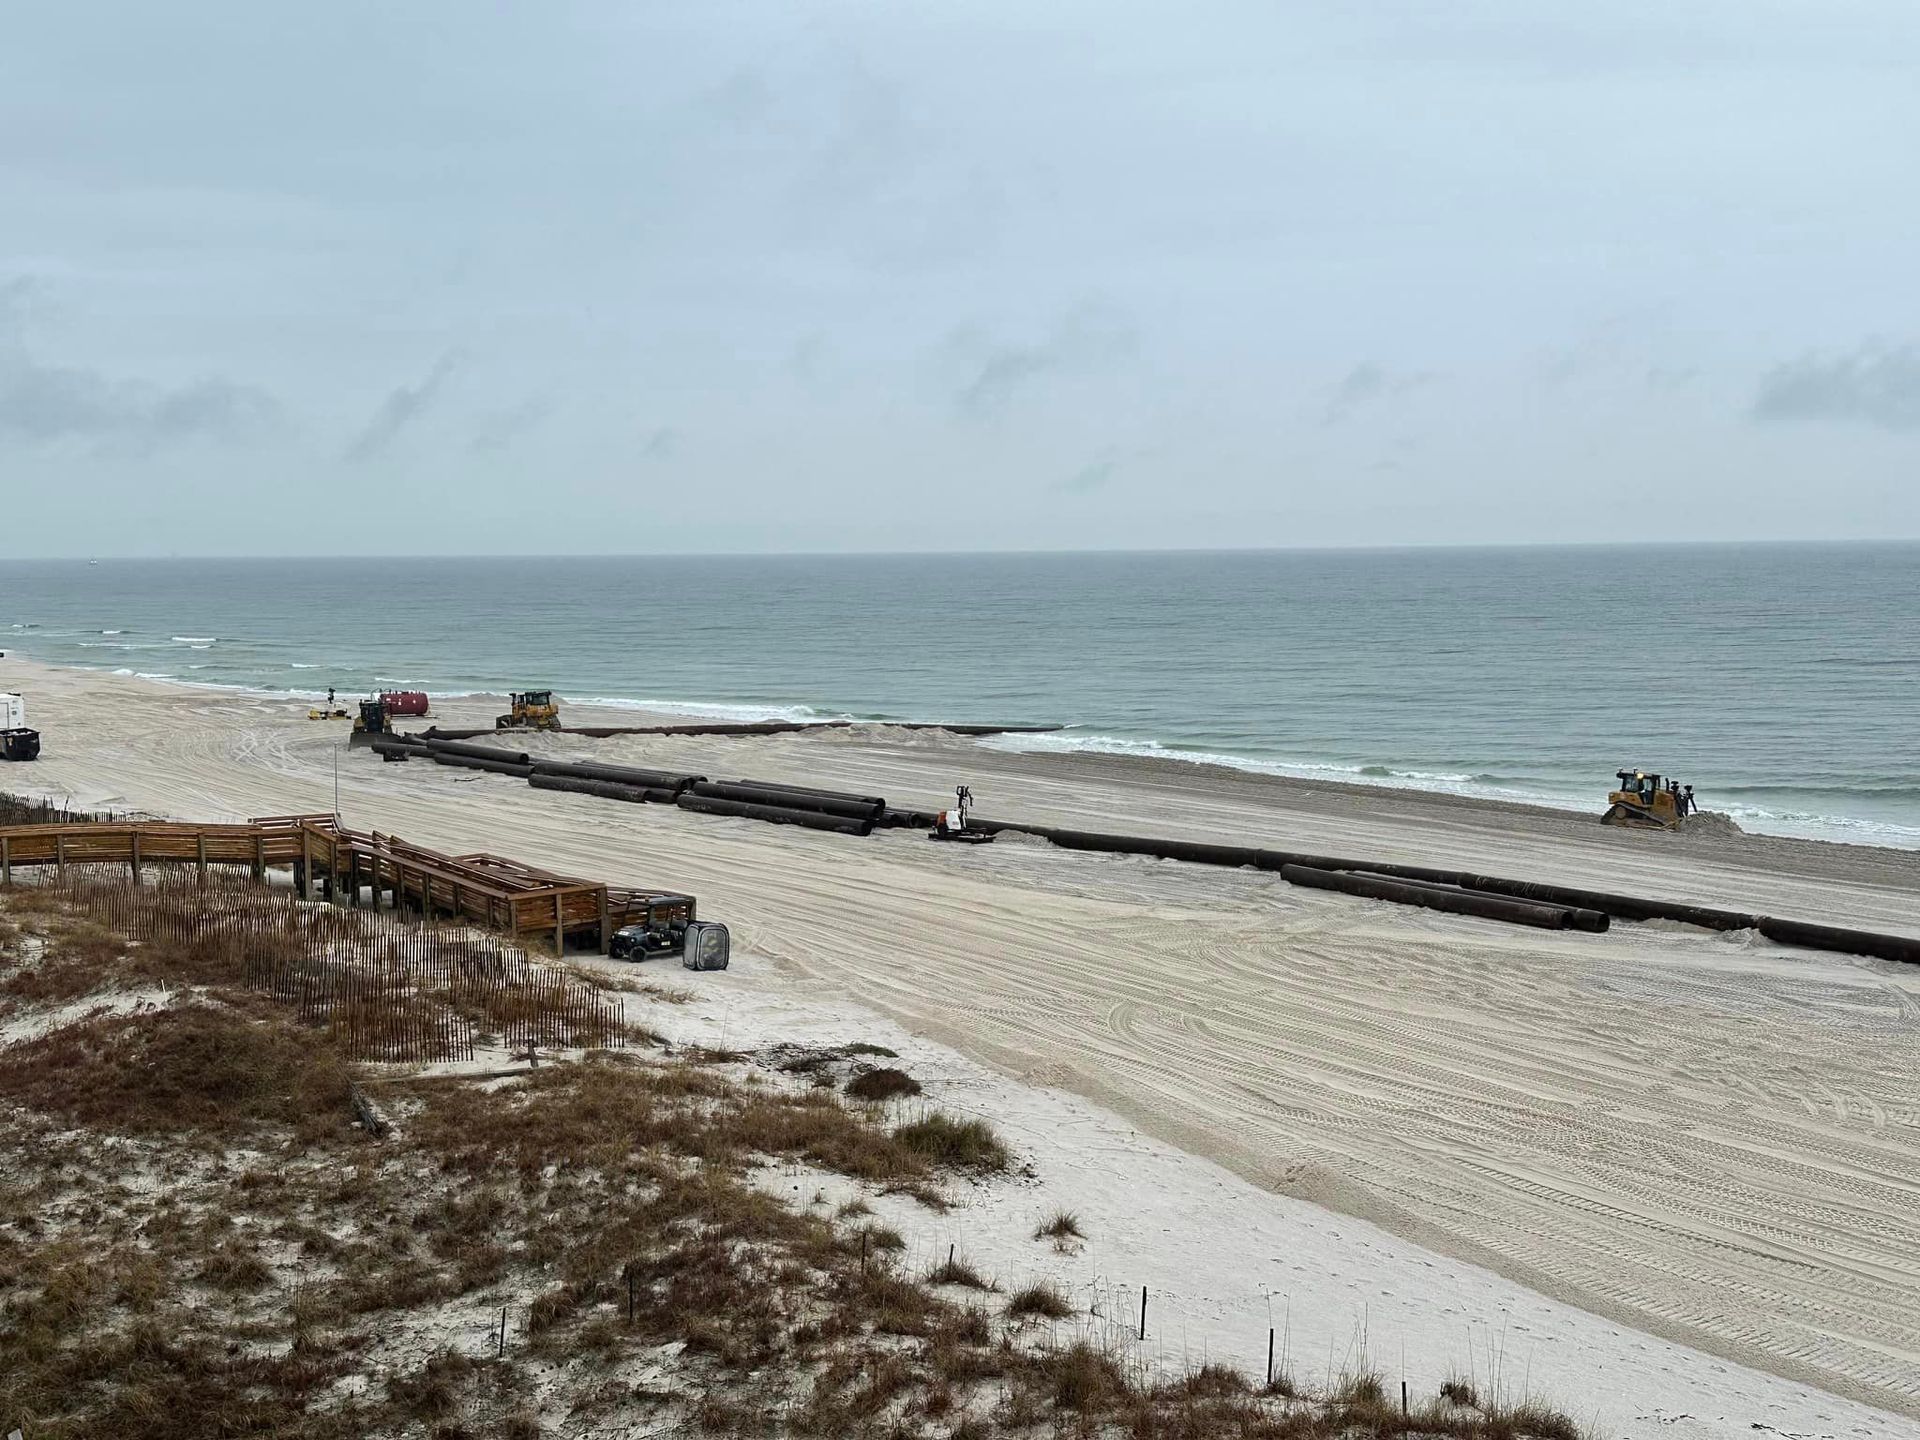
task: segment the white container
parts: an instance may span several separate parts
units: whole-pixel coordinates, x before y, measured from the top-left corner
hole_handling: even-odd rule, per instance
[[[0,693],[0,730],[23,729],[27,726],[25,701],[22,695],[15,693]]]

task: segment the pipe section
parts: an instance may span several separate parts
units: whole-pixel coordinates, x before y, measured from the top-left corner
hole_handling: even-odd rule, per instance
[[[1376,877],[1349,871],[1335,871],[1288,864],[1279,871],[1287,883],[1448,912],[1547,929],[1572,929],[1572,911],[1565,907],[1553,906],[1437,886]]]
[[[755,782],[721,782],[702,780],[688,786],[688,793],[695,797],[790,810],[804,810],[865,823],[870,830],[886,809],[883,799],[793,788]]]
[[[679,808],[697,813],[753,819],[857,836],[870,836],[874,823],[871,818],[852,819],[816,810],[752,803],[694,794],[682,794],[675,802]]]

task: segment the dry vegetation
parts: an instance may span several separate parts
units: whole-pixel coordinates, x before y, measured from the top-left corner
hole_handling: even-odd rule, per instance
[[[243,985],[228,958],[193,944],[134,942],[91,921],[69,889],[0,891],[0,1021],[41,1021],[45,1033],[0,1046],[0,1141],[13,1161],[0,1179],[0,1434],[19,1426],[30,1440],[271,1435],[301,1440],[643,1435],[681,1424],[689,1433],[965,1439],[990,1435],[1238,1437],[1431,1434],[1571,1440],[1572,1426],[1548,1412],[1493,1412],[1440,1399],[1406,1417],[1367,1387],[1293,1400],[1216,1366],[1168,1385],[1070,1334],[1071,1306],[1059,1293],[1031,1286],[990,1311],[991,1282],[956,1257],[922,1281],[908,1272],[902,1240],[855,1200],[835,1213],[795,1209],[754,1183],[758,1168],[791,1161],[880,1190],[937,1196],[953,1176],[989,1177],[1010,1163],[991,1127],[933,1109],[897,1116],[811,1083],[805,1068],[769,1082],[734,1057],[585,1052],[507,1080],[352,1063],[329,1027]],[[392,1128],[378,1140],[356,1122],[350,1086],[372,1094]],[[128,1008],[127,987],[146,987],[147,1008]]]
[[[1066,1248],[1072,1241],[1085,1239],[1085,1234],[1077,1213],[1066,1210],[1060,1210],[1055,1212],[1037,1227],[1033,1236],[1035,1240],[1052,1239],[1057,1247]]]

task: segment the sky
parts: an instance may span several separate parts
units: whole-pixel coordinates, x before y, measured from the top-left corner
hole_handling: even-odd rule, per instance
[[[1920,537],[1920,9],[1904,0],[1718,0],[1547,7],[1530,0],[856,3],[614,0],[68,4],[12,7],[0,56],[0,556],[998,550]]]

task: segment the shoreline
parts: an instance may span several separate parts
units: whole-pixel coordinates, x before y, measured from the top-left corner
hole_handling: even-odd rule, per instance
[[[1396,770],[1383,764],[1349,767],[1191,749],[1159,740],[1074,733],[1076,722],[1008,721],[1009,734],[991,739],[984,748],[1009,753],[1145,767],[1137,773],[1189,773],[1261,778],[1358,797],[1391,798],[1410,794],[1429,801],[1554,816],[1596,817],[1603,807],[1611,776],[1598,776],[1590,805],[1570,796],[1503,792],[1495,785],[1476,790],[1420,782],[1452,779]],[[557,690],[564,714],[582,711],[598,715],[595,726],[701,720],[723,723],[777,722],[870,729],[997,725],[991,720],[897,716],[882,718],[821,709],[802,703],[665,701],[602,696],[575,698]],[[1709,808],[1704,816],[1731,822],[1743,836],[1871,851],[1920,854],[1920,828],[1853,816],[1769,816],[1763,819]],[[114,667],[48,661],[0,647],[0,683],[9,661],[50,671],[83,673],[151,685],[307,705],[323,701],[327,692],[181,677]],[[504,691],[433,692],[435,702],[492,711],[507,704]],[[1872,836],[1911,838],[1841,838],[1856,827]],[[1040,734],[1018,733],[1039,724]],[[1386,775],[1368,776],[1368,769],[1388,771]]]
[[[1368,1218],[1440,1255],[1464,1255],[1529,1288],[1642,1331],[1909,1414],[1920,1414],[1920,1340],[1901,1317],[1920,1312],[1920,1272],[1893,1236],[1919,1228],[1920,976],[1905,968],[1665,925],[1620,925],[1608,936],[1540,933],[1287,889],[1273,877],[1015,843],[946,848],[901,831],[858,840],[536,791],[505,777],[392,765],[344,746],[344,724],[306,721],[304,706],[38,667],[46,758],[0,781],[207,819],[329,808],[335,757],[348,821],[455,849],[489,849],[582,875],[683,890],[735,929],[738,981],[790,975],[1026,1085],[1084,1096],[1157,1140],[1230,1169],[1257,1187]],[[1920,855],[1760,836],[1652,835],[1540,808],[1111,756],[1017,754],[938,734],[890,735],[857,728],[766,737],[518,737],[526,748],[850,788],[918,807],[965,779],[982,795],[982,814],[1098,828],[1252,840],[1632,890],[1920,933]]]

